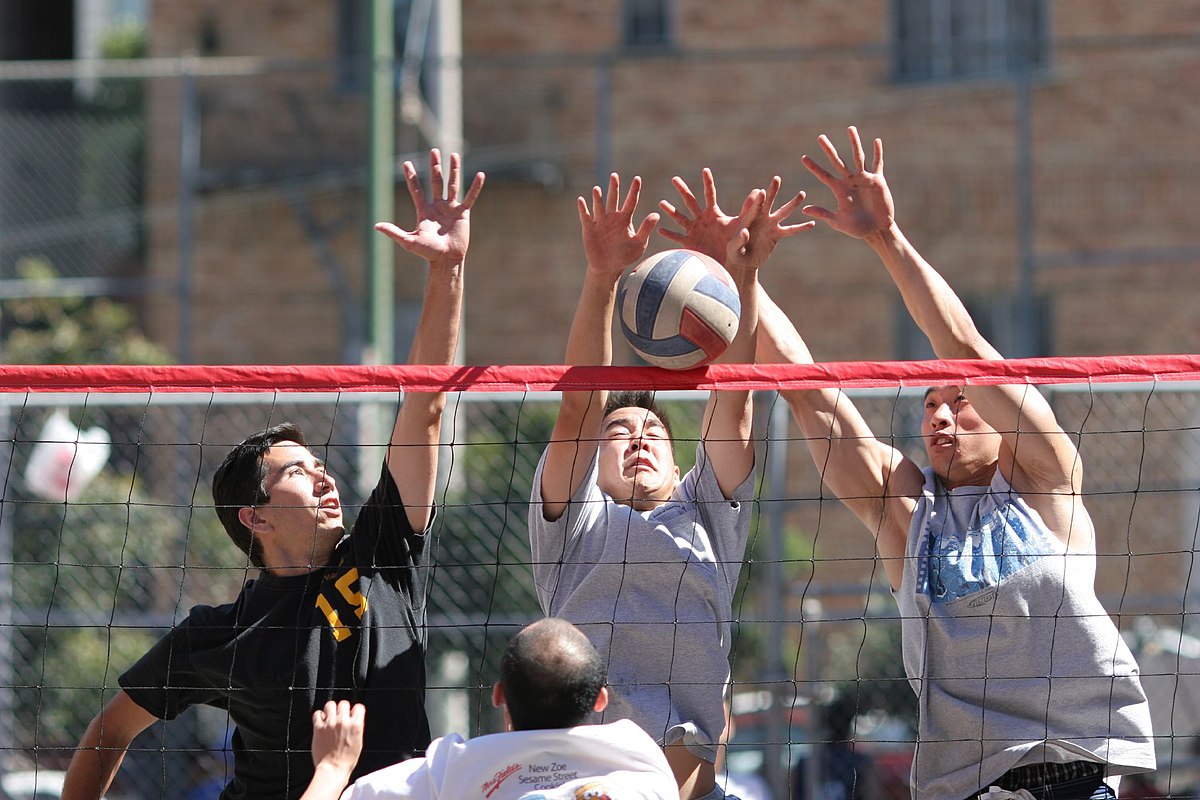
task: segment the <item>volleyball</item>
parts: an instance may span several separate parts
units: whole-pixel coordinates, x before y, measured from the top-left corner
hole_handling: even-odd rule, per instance
[[[740,298],[731,276],[717,261],[701,253],[684,249],[674,249],[652,255],[638,264],[626,278],[618,294],[617,304],[620,324],[626,339],[639,356],[652,365],[677,370],[703,366],[721,355],[736,335],[740,317]]]

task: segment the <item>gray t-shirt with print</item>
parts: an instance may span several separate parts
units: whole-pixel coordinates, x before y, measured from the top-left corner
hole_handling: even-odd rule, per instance
[[[530,505],[529,526],[536,590],[544,613],[567,620],[580,627],[607,660],[611,701],[602,721],[630,718],[661,744],[683,744],[695,754],[712,762],[724,724],[723,691],[728,678],[733,595],[749,531],[754,472],[734,491],[732,499],[725,499],[701,444],[697,451],[696,466],[685,475],[669,501],[643,513],[617,503],[597,487],[597,458],[564,512],[555,522],[544,519],[540,490],[545,454],[538,466]]]
[[[925,470],[925,485],[909,531],[902,586],[894,593],[902,618],[905,668],[918,697],[919,734],[912,772],[913,796],[935,800],[955,800],[973,794],[1013,767],[1045,761],[1090,761],[1104,763],[1110,776],[1153,770],[1155,766],[1149,711],[1135,659],[1095,594],[1096,558],[1094,536],[1090,549],[1069,552],[998,469],[989,486],[966,486],[947,491],[930,468]],[[1085,511],[1073,524],[1091,534],[1092,523]]]

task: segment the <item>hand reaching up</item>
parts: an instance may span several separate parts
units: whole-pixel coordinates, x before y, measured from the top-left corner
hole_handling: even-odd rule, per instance
[[[754,207],[749,217],[743,220],[744,226],[735,240],[730,243],[726,264],[731,268],[745,268],[758,269],[766,261],[782,238],[793,236],[816,225],[815,221],[786,225],[786,221],[805,198],[805,193],[801,191],[777,209],[772,210],[782,185],[781,177],[775,176]]]
[[[660,201],[660,209],[684,230],[680,232],[664,228],[660,231],[662,235],[683,247],[707,255],[722,264],[726,265],[731,243],[737,243],[738,248],[743,244],[737,239],[761,202],[762,190],[755,189],[746,198],[737,217],[728,215],[719,207],[714,177],[710,169],[705,168],[702,173],[704,204],[702,205],[685,181],[677,176],[671,181],[683,200],[684,209],[680,210],[666,200]]]
[[[440,151],[435,149],[430,150],[431,198],[426,198],[414,165],[409,161],[404,162],[403,168],[409,192],[416,210],[416,225],[412,231],[406,231],[391,223],[382,222],[375,225],[375,229],[390,237],[407,251],[428,261],[433,269],[453,267],[463,264],[469,244],[470,232],[469,213],[481,191],[485,180],[483,173],[476,174],[465,196],[459,201],[461,189],[461,156],[455,152],[450,155],[449,180],[445,182]]]
[[[865,164],[865,155],[857,129],[852,126],[848,129],[852,157],[850,165],[845,164],[828,138],[821,134],[819,141],[833,167],[833,172],[828,171],[805,154],[801,160],[805,167],[834,193],[837,203],[836,209],[832,211],[820,206],[811,205],[803,207],[802,212],[825,222],[838,231],[856,238],[864,239],[889,229],[894,221],[894,203],[883,173],[883,146],[879,137],[874,140],[874,171],[867,171]]]
[[[639,259],[647,249],[649,238],[659,219],[658,213],[650,213],[635,230],[633,218],[640,195],[641,177],[634,177],[624,201],[620,201],[620,177],[615,173],[611,173],[606,195],[599,186],[593,187],[590,210],[586,198],[577,197],[577,207],[582,229],[583,243],[589,269],[615,281],[619,278],[625,268]]]

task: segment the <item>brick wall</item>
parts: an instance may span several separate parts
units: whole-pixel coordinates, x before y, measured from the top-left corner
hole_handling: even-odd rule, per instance
[[[659,198],[675,199],[669,180],[676,173],[697,184],[702,165],[714,168],[726,207],[777,172],[789,191],[805,188],[814,202],[828,202],[825,191],[798,163],[823,131],[842,144],[847,123],[884,138],[899,218],[912,239],[962,293],[981,296],[1013,290],[1017,282],[1015,94],[1009,83],[989,81],[895,87],[888,79],[889,4],[819,2],[679,3],[675,54],[621,54],[617,2],[501,3],[466,0],[464,4],[465,108],[470,159],[492,166],[500,148],[517,146],[519,160],[545,162],[561,177],[546,188],[500,166],[490,181],[476,216],[468,306],[467,360],[487,363],[555,361],[560,357],[582,269],[574,202],[606,168],[645,178],[644,212]],[[1156,263],[1153,254],[1136,267],[1080,267],[1081,252],[1184,247],[1193,240],[1194,158],[1180,141],[1200,115],[1200,104],[1181,101],[1200,58],[1190,47],[1135,44],[1133,36],[1178,34],[1200,28],[1200,3],[1140,4],[1077,1],[1052,3],[1053,66],[1033,88],[1035,250],[1054,264],[1038,271],[1038,288],[1054,295],[1053,349],[1057,354],[1200,350],[1200,311],[1169,288],[1195,272],[1194,263]],[[281,281],[336,332],[338,309],[328,301],[332,288],[283,193],[267,179],[252,189],[221,188],[200,196],[197,226],[197,356],[217,361],[292,360],[294,349],[265,341],[280,327],[277,313],[250,298]],[[231,173],[348,165],[360,158],[362,98],[337,93],[330,68],[255,80],[202,81],[204,164]],[[763,279],[789,308],[803,314],[814,349],[823,358],[894,358],[895,292],[867,249],[825,229],[785,242]],[[151,43],[155,55],[189,51],[302,59],[330,59],[336,37],[332,4],[278,0],[256,5],[155,3]],[[178,86],[156,83],[150,157],[152,195],[169,208],[177,188]],[[303,194],[332,218],[345,282],[361,286],[363,232],[341,230],[362,223],[359,190],[305,187]],[[169,276],[177,261],[170,213],[151,224],[155,272]],[[612,131],[596,132],[598,86],[602,76],[611,82]],[[419,269],[400,269],[400,303],[419,298]],[[334,341],[308,345],[309,360],[338,360],[341,350]],[[173,311],[150,314],[157,335],[171,340]],[[544,295],[535,324],[517,314],[531,293]],[[1145,324],[1147,306],[1176,322],[1169,334]],[[1106,43],[1083,46],[1080,37],[1110,37]],[[402,144],[420,142],[402,126]],[[410,213],[402,193],[398,215]],[[1109,303],[1119,314],[1096,314]]]

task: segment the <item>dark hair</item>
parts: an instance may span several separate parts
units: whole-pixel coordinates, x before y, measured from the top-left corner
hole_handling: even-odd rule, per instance
[[[244,507],[263,505],[271,500],[264,484],[265,476],[264,457],[271,447],[279,442],[290,441],[307,447],[302,431],[296,424],[282,423],[249,436],[229,452],[213,476],[212,491],[217,514],[229,537],[248,557],[252,564],[265,569],[254,535],[239,519],[239,510]]]
[[[853,694],[842,692],[838,692],[834,697],[821,704],[820,710],[823,732],[829,740],[835,742],[847,742],[853,738],[854,724],[858,711],[858,698]]]
[[[593,710],[597,698],[606,681],[604,661],[585,635],[569,622],[556,618],[546,618],[526,627],[511,640],[502,657],[501,678],[506,704],[514,731],[567,728],[584,723]]]
[[[669,438],[673,439],[670,422],[666,412],[656,402],[654,393],[649,391],[617,391],[609,394],[605,407],[603,416],[606,417],[615,410],[622,408],[642,408],[654,414],[662,424]]]

